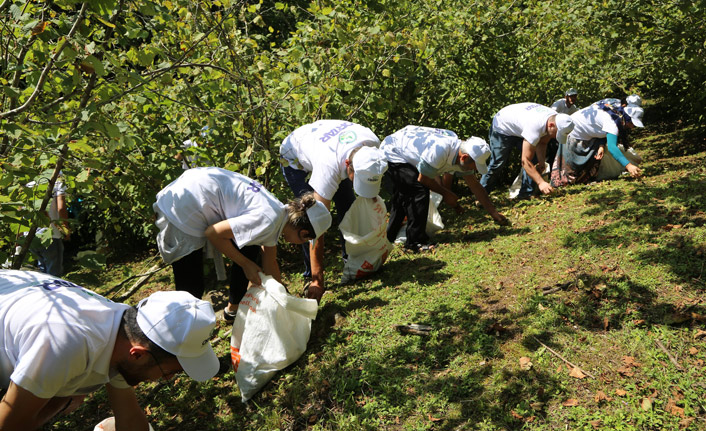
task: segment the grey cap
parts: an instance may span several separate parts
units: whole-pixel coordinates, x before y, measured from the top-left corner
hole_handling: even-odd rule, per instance
[[[578,93],[576,89],[574,88],[570,88],[570,89],[566,91],[565,95],[568,96],[577,95]]]

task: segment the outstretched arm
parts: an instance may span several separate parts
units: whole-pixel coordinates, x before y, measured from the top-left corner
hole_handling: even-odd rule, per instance
[[[106,384],[106,390],[115,418],[115,427],[116,431],[148,431],[149,425],[145,413],[139,405],[133,388],[116,388],[109,384]]]
[[[467,175],[463,177],[467,185],[481,204],[491,216],[495,222],[501,225],[505,225],[508,224],[508,220],[501,214],[500,214],[492,203],[485,188],[481,185],[474,175]]]
[[[527,174],[537,183],[540,190],[543,194],[548,194],[554,190],[549,183],[544,180],[532,161],[536,153],[538,153],[537,148],[531,145],[527,140],[523,140],[522,153],[522,166]],[[544,156],[544,153],[546,149],[546,141],[544,144],[544,149],[540,155]],[[545,163],[544,161],[539,161],[543,169]],[[540,142],[538,146],[542,145]]]
[[[461,213],[463,210],[458,203],[458,196],[449,189],[443,186],[433,178],[420,173],[418,177],[418,181],[426,187],[431,190],[442,195],[444,203],[455,209],[457,213]]]

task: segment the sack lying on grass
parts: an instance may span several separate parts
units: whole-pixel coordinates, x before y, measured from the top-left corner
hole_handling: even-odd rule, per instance
[[[437,232],[445,227],[440,214],[438,208],[442,200],[442,195],[432,191],[430,191],[430,202],[428,212],[427,222],[425,230],[427,235],[431,237]],[[406,243],[406,223],[399,231],[396,237],[395,243]]]
[[[306,350],[311,330],[311,321],[316,317],[318,306],[316,300],[295,297],[289,294],[284,287],[270,276],[259,273],[263,285],[250,287],[239,305],[231,336],[231,359],[243,403],[251,398],[272,378],[275,373],[296,361]]]
[[[508,195],[510,199],[514,199],[518,197],[522,183],[522,168],[520,173],[515,179],[509,188]],[[545,181],[549,182],[551,171],[551,166],[547,163],[545,163],[545,169],[542,175],[542,177]]]
[[[344,266],[341,283],[347,283],[367,276],[380,269],[393,247],[386,237],[386,221],[387,209],[382,199],[378,195],[376,199],[370,198],[358,197],[346,213],[339,226],[345,240],[345,245],[348,258]]]

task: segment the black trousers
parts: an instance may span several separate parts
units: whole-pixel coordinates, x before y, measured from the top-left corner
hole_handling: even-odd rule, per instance
[[[389,162],[386,174],[389,178],[393,186],[389,223],[387,229],[387,239],[393,243],[406,215],[407,219],[406,237],[407,237],[406,245],[410,246],[417,243],[424,244],[429,243],[429,238],[426,232],[426,227],[430,197],[429,196],[429,189],[418,181],[419,171],[409,163],[395,163]]]
[[[204,293],[203,248],[202,248],[172,263],[172,267],[175,281],[175,289],[179,291],[187,291],[197,298],[201,299]],[[237,305],[246,293],[249,281],[245,275],[244,270],[238,265],[233,262],[230,273],[229,302],[234,305]],[[251,245],[238,249],[246,257],[256,263],[261,250],[261,246]],[[233,244],[237,249],[237,245]]]

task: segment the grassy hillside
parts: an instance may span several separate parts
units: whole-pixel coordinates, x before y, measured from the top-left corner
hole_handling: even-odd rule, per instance
[[[706,153],[703,132],[653,126],[638,136],[635,147],[645,158],[643,180],[624,177],[613,181],[566,188],[553,195],[515,203],[498,194],[492,196],[513,225],[498,228],[461,187],[466,213],[460,216],[441,207],[446,229],[438,234],[439,249],[429,254],[404,254],[398,246],[381,272],[373,278],[353,285],[338,285],[340,262],[337,253],[329,253],[328,291],[323,299],[307,351],[297,363],[280,373],[247,405],[242,404],[229,362],[229,325],[219,321],[217,351],[223,359],[222,373],[208,383],[198,384],[182,376],[172,382],[141,385],[138,394],[156,430],[284,429],[289,430],[494,430],[499,429],[556,430],[669,430],[706,428],[706,331],[706,275]],[[99,274],[71,273],[66,277],[104,293],[129,274],[145,272],[154,262],[136,257]],[[89,429],[109,413],[105,393],[97,393],[79,410],[50,429]],[[299,257],[292,248],[280,251],[291,292],[301,292]],[[155,290],[169,288],[171,273],[169,268],[152,277],[128,302],[133,302]],[[423,323],[433,328],[429,336],[403,335],[393,328],[394,324]],[[222,293],[213,297],[221,309]]]

